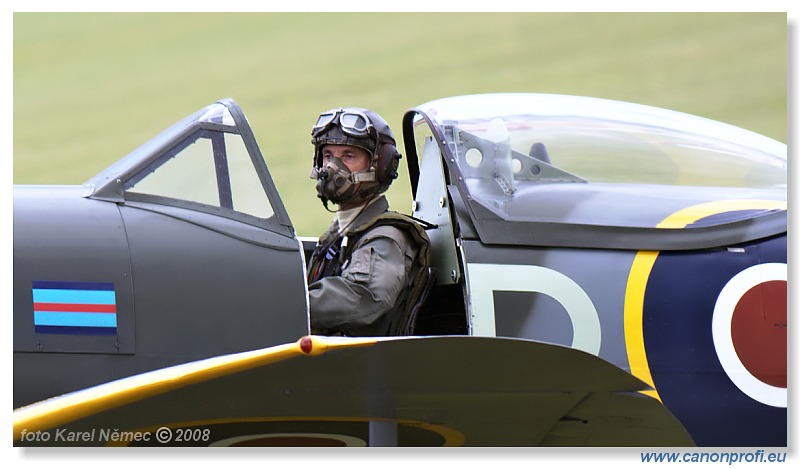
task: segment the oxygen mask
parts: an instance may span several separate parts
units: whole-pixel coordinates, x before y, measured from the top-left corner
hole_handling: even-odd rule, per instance
[[[338,158],[331,158],[329,162],[322,168],[315,168],[310,177],[317,179],[316,188],[318,197],[324,201],[329,201],[338,204],[352,197],[356,192],[357,185],[354,181],[352,173],[342,161]]]

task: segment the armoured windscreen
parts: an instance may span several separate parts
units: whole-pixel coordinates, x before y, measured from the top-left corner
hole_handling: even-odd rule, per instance
[[[201,129],[182,142],[137,176],[128,181],[126,188],[128,192],[161,197],[227,209],[264,219],[273,216],[273,210],[240,134],[221,131],[227,123],[226,112],[216,113],[208,112],[209,122],[220,124],[220,130]],[[224,107],[220,106],[216,110],[227,111]]]

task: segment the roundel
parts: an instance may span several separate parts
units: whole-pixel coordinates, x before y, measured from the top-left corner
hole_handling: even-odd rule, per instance
[[[752,266],[735,275],[723,288],[718,297],[713,312],[712,329],[714,344],[719,361],[732,382],[743,392],[755,400],[771,406],[787,407],[787,300],[787,265],[783,263],[769,263]]]
[[[213,442],[211,446],[244,447],[361,447],[367,446],[367,442],[363,439],[348,435],[334,434],[302,433],[268,433],[266,434],[255,434],[232,437]]]
[[[370,419],[362,417],[307,417],[245,417],[164,424],[160,428],[171,428],[169,441],[159,440],[157,436],[139,441],[114,443],[121,446],[168,446],[285,447],[324,447],[367,446],[371,438]],[[378,420],[396,425],[396,437],[398,446],[423,447],[452,446],[464,446],[465,438],[459,431],[442,425],[410,420]],[[135,430],[149,434],[156,434],[156,427]],[[193,435],[190,437],[174,438],[180,435]]]
[[[654,387],[653,396],[661,400],[681,422],[700,446],[784,446],[787,436],[786,380],[787,324],[786,282],[787,242],[785,233],[774,237],[746,242],[728,248],[690,251],[644,251],[637,253],[632,266],[626,293],[625,316],[626,342],[631,372]],[[757,207],[755,201],[745,208],[737,208],[738,203],[704,204],[678,212],[661,223],[659,228],[681,228],[687,226],[708,224],[712,217],[730,218],[747,215],[746,210],[770,209],[785,210],[785,202],[761,201],[765,207]]]
[[[716,446],[771,445],[786,438],[786,363],[785,359],[786,347],[786,308],[779,297],[785,298],[785,281],[781,279],[780,270],[785,271],[785,236],[740,246],[736,251],[721,250],[682,252],[661,252],[652,266],[643,301],[643,339],[653,384],[663,402],[693,435],[713,435],[713,440],[695,439],[697,444]]]

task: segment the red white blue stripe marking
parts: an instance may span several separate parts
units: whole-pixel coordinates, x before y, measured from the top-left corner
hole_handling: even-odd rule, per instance
[[[117,311],[114,284],[106,282],[71,282],[33,281],[32,286],[35,333],[50,334],[93,335],[117,335]]]

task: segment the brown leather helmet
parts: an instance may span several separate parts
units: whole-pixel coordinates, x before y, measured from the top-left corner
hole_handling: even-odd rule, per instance
[[[312,137],[311,142],[315,148],[311,178],[319,181],[328,174],[323,170],[322,148],[328,144],[351,145],[365,149],[372,156],[367,170],[352,175],[353,190],[347,192],[346,198],[337,199],[320,188],[322,184],[317,184],[319,197],[326,203],[328,199],[333,202],[367,200],[386,191],[398,174],[399,161],[402,157],[397,149],[395,140],[389,126],[383,118],[372,110],[350,107],[333,109],[321,113],[312,129]]]

